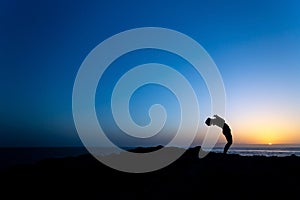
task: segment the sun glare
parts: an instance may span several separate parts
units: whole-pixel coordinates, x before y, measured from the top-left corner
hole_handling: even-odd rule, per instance
[[[271,141],[270,143],[269,141],[268,145],[272,145]]]

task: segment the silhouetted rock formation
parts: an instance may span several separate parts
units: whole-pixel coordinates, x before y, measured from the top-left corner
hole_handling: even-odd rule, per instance
[[[161,145],[158,146],[154,147],[141,147],[133,148],[128,150],[129,152],[140,153],[147,153],[159,150],[160,149],[164,147]]]
[[[198,198],[202,199],[206,196],[210,199],[218,199],[223,198],[237,199],[278,198],[282,197],[288,199],[298,194],[300,175],[300,158],[296,156],[282,157],[270,157],[258,156],[248,157],[231,154],[224,155],[220,153],[216,153],[210,152],[207,156],[202,159],[198,158],[200,147],[189,148],[177,161],[160,170],[148,173],[140,174],[125,173],[109,168],[98,161],[90,155],[84,155],[76,157],[69,157],[61,159],[52,159],[44,160],[33,165],[20,165],[12,168],[1,175],[1,182],[5,183],[2,187],[2,195],[7,192],[11,197],[21,194],[23,198],[37,196],[38,198],[51,197],[57,198],[68,197],[68,198],[77,197],[87,198],[92,197],[99,199],[180,199]],[[162,146],[148,148],[135,148],[132,152],[147,152],[162,148]],[[40,192],[44,195],[40,197]]]

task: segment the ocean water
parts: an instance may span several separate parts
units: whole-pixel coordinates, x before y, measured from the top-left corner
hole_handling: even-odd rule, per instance
[[[253,146],[248,145],[246,146],[232,147],[228,150],[228,154],[238,154],[242,156],[268,156],[266,157],[275,156],[280,157],[289,156],[293,155],[300,156],[300,145],[251,145]],[[223,152],[223,147],[216,147],[211,151],[216,152]]]

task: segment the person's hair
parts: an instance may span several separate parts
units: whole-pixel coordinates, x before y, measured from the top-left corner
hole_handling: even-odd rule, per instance
[[[207,118],[205,122],[206,125],[210,126],[211,124],[211,118]]]

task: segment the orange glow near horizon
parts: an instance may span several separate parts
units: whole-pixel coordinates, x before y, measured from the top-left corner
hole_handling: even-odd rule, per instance
[[[255,117],[251,116],[252,115],[242,118],[236,119],[232,119],[232,125],[231,123],[232,132],[234,140],[234,143],[262,144],[300,144],[300,124],[295,117],[283,114],[281,115],[270,114],[268,115],[260,113],[260,115],[255,115]]]
[[[246,130],[245,131],[244,129],[242,134],[242,130],[237,130],[233,133],[235,138],[236,138],[236,142],[241,143],[262,144],[285,144],[292,143],[299,144],[300,142],[300,138],[298,133],[297,135],[297,130],[294,130],[288,127],[285,127],[279,124],[268,124],[270,125],[265,124],[267,125],[262,125],[254,126]]]

